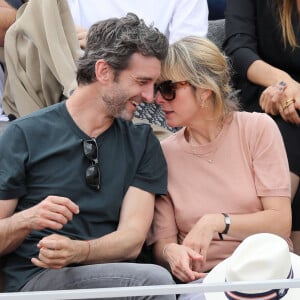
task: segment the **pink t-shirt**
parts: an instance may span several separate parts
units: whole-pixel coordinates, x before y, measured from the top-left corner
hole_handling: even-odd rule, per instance
[[[290,178],[287,158],[282,138],[276,124],[267,114],[259,113],[235,112],[225,123],[221,132],[215,140],[210,143],[196,147],[189,144],[184,137],[184,128],[162,142],[162,146],[168,165],[168,195],[157,198],[152,232],[149,238],[149,243],[153,243],[159,239],[177,236],[178,242],[181,243],[185,236],[193,226],[204,214],[215,213],[244,214],[263,210],[260,196],[275,196],[290,197]],[[214,238],[209,247],[206,266],[204,271],[210,270],[218,263],[231,255],[240,242],[237,238],[225,235],[222,242],[216,233]]]

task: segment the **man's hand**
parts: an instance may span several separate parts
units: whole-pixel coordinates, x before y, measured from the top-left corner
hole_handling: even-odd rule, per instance
[[[79,214],[79,207],[73,202],[69,199],[64,197],[54,196],[49,196],[33,207],[23,211],[22,213],[23,217],[23,222],[26,223],[29,230],[41,230],[47,228],[55,230],[59,230],[60,229],[73,218],[73,214]]]
[[[89,252],[89,245],[84,241],[79,241],[73,240],[67,237],[56,234],[51,235],[43,238],[36,246],[40,249],[39,253],[38,258],[31,258],[32,263],[38,267],[45,268],[55,269],[59,269],[64,267],[73,263],[78,263],[84,260],[87,256]]]

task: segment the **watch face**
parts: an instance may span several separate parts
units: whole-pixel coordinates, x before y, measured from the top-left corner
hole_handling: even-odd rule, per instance
[[[231,224],[231,221],[228,215],[227,217],[226,215],[225,219],[225,223],[229,225]]]
[[[224,215],[224,219],[226,226],[223,232],[221,233],[223,234],[227,234],[230,226],[231,222],[229,215],[225,213],[221,213]]]

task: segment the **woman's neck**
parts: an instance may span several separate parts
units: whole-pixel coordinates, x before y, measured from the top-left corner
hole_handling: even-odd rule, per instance
[[[218,119],[214,121],[208,121],[203,125],[191,125],[187,127],[186,138],[188,142],[194,145],[201,145],[206,144],[211,142],[218,137],[223,127],[223,121],[222,119]]]

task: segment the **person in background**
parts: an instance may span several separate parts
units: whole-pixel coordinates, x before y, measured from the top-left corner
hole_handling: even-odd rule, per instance
[[[292,202],[292,237],[295,252],[300,255],[300,191],[299,187],[300,165],[300,118],[299,114],[300,102],[300,0],[278,0],[270,1],[248,0],[244,1],[234,0],[228,0],[226,15],[226,38],[224,44],[225,51],[231,59],[235,73],[233,78],[234,86],[239,89],[242,108],[247,111],[262,111],[271,115],[277,124],[283,137],[288,157],[291,179],[292,191],[291,196]]]
[[[74,22],[78,29],[78,37],[82,47],[84,48],[86,31],[96,21],[112,17],[120,17],[124,15],[128,12],[133,12],[142,18],[148,25],[152,24],[168,37],[170,43],[172,43],[180,38],[190,34],[202,36],[206,36],[208,28],[208,8],[206,0],[177,0],[163,1],[159,0],[147,1],[138,1],[132,0],[124,1],[112,0],[108,1],[104,0],[68,0],[69,5]]]
[[[9,121],[8,117],[4,114],[2,107],[2,100],[4,89],[5,78],[4,59],[4,51],[3,53],[4,40],[6,32],[10,25],[14,23],[16,18],[16,9],[10,5],[8,1],[0,0],[0,121]]]
[[[209,15],[208,19],[211,20],[215,20],[224,19],[225,17],[224,12],[225,14],[226,4],[227,0],[207,0],[208,5]]]
[[[156,265],[133,263],[141,251],[153,218],[155,194],[167,194],[166,163],[158,140],[154,135],[149,125],[134,125],[131,121],[137,105],[143,101],[153,102],[153,86],[160,74],[161,62],[167,54],[168,39],[155,28],[147,25],[135,15],[131,13],[121,18],[113,18],[95,23],[89,30],[85,52],[79,60],[77,75],[78,87],[68,99],[13,121],[0,138],[1,165],[0,184],[0,253],[7,256],[3,270],[5,274],[5,290],[11,292],[149,285],[172,284],[173,280],[168,270]],[[175,295],[145,297],[149,299],[175,299]]]
[[[16,17],[16,9],[12,6],[11,6],[9,1],[0,0],[0,46],[3,47],[4,43],[4,38],[7,30],[10,26],[15,21]]]
[[[267,114],[242,112],[238,111],[238,102],[230,84],[230,71],[227,59],[215,44],[204,38],[191,36],[182,39],[170,45],[167,57],[162,66],[162,72],[155,89],[157,93],[155,100],[161,107],[165,115],[167,124],[172,127],[183,128],[161,142],[168,168],[168,195],[159,196],[156,202],[153,225],[148,240],[148,244],[154,244],[154,255],[158,263],[168,268],[180,282],[190,282],[200,280],[216,265],[231,255],[238,245],[248,236],[256,233],[267,232],[279,235],[288,241],[292,250],[292,244],[289,239],[291,227],[290,180],[287,157],[280,132],[274,121]],[[180,299],[194,299],[192,295],[182,295]]]

